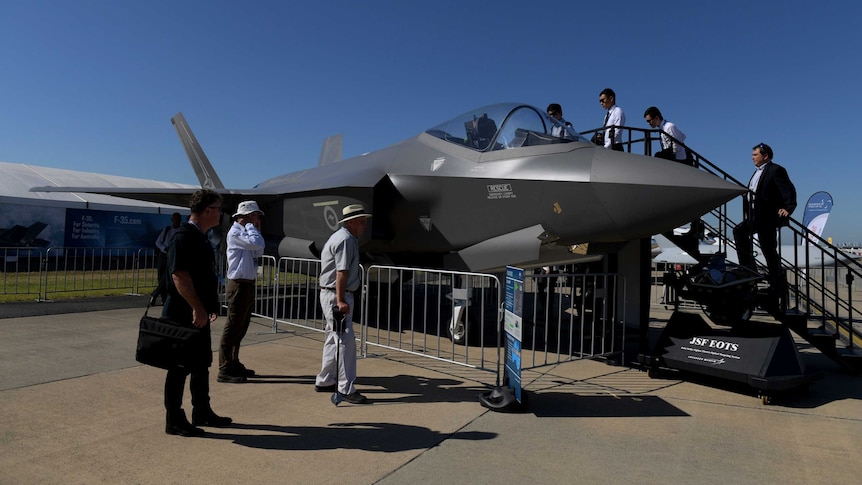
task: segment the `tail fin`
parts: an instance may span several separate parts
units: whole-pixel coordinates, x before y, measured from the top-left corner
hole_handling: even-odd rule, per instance
[[[327,164],[340,161],[342,158],[342,134],[338,134],[329,137],[324,140],[322,147],[318,165],[323,166]]]
[[[21,238],[21,242],[28,245],[32,243],[47,226],[47,224],[40,221],[38,221],[29,226]]]
[[[830,194],[823,191],[814,193],[808,200],[803,217],[803,223],[809,231],[821,237],[828,219],[829,214],[833,206],[833,200]],[[813,240],[808,242],[813,245]]]
[[[213,168],[187,123],[182,113],[180,112],[170,119],[176,130],[194,171],[200,182],[202,188],[209,189],[224,189],[225,187]]]

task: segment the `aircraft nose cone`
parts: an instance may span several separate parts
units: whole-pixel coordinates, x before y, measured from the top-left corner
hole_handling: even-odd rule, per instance
[[[745,188],[698,169],[677,162],[604,150],[596,150],[591,167],[590,180],[598,210],[592,212],[597,214],[602,213],[609,223],[608,228],[616,228],[616,234],[608,234],[598,240],[629,240],[663,232],[688,222],[745,192]]]

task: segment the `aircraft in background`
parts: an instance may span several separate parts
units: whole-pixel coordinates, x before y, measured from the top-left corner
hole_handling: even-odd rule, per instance
[[[813,238],[809,243],[810,248],[806,249],[806,240],[802,241],[800,245],[786,244],[779,245],[779,254],[783,261],[797,262],[796,266],[803,267],[807,259],[807,267],[814,268],[835,263],[835,257],[821,250]],[[826,225],[833,204],[831,196],[825,192],[817,192],[809,198],[802,221],[810,232],[821,238]],[[657,234],[654,238],[663,251],[653,258],[653,262],[677,265],[693,265],[699,262],[687,252],[674,245],[667,237]],[[724,242],[726,259],[731,262],[738,263],[738,257],[734,246],[720,240],[720,236],[704,230],[698,249],[702,255],[718,254],[722,242]],[[685,234],[692,229],[689,225],[674,229],[675,235]],[[755,246],[755,254],[758,262],[765,265],[765,260]],[[851,257],[845,258],[842,254],[838,259],[854,259]]]
[[[672,229],[743,193],[746,189],[689,166],[657,158],[609,150],[597,146],[532,105],[504,103],[471,110],[390,147],[341,161],[340,138],[326,141],[317,167],[269,179],[250,189],[225,189],[181,113],[171,119],[202,186],[222,193],[227,214],[242,200],[255,199],[266,214],[263,228],[268,254],[284,257],[318,258],[325,241],[337,228],[343,207],[361,202],[374,215],[359,244],[365,263],[475,271],[499,271],[507,265],[530,267],[576,262],[619,247],[623,243]],[[34,187],[32,191],[96,193],[186,207],[191,190],[108,187]],[[583,256],[571,248],[589,242],[589,253]],[[554,127],[564,130],[562,136],[551,135]]]
[[[20,225],[14,225],[12,228],[0,229],[0,247],[46,247],[51,243],[47,240],[38,238],[39,234],[47,227],[48,224],[38,221],[27,227]]]

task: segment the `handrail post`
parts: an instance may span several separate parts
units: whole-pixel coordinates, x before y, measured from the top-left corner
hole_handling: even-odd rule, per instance
[[[848,296],[848,330],[849,336],[848,349],[853,349],[854,339],[853,319],[852,288],[854,277],[852,273],[849,270],[845,276],[845,280],[848,288],[847,292]]]

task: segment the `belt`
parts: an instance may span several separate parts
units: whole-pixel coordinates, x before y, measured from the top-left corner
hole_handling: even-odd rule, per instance
[[[333,287],[321,287],[319,288],[323,291],[331,291],[335,292],[337,290]],[[358,292],[360,290],[346,290],[347,293],[352,293],[354,294]]]
[[[256,280],[252,279],[232,279],[230,280],[238,283],[253,284],[254,284]]]

